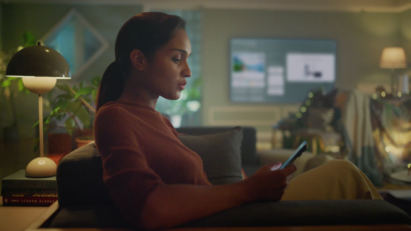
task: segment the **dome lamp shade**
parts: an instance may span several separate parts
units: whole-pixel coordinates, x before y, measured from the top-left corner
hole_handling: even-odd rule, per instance
[[[71,74],[69,66],[67,62],[63,56],[55,50],[45,46],[42,46],[39,41],[37,46],[32,46],[24,48],[16,53],[10,60],[7,66],[6,73],[6,77],[50,77],[58,79],[71,79]]]

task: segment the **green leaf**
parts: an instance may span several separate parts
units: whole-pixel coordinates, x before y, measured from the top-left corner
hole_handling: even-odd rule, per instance
[[[71,137],[72,135],[72,133],[76,126],[75,122],[72,117],[69,117],[65,122],[66,130]]]
[[[13,80],[20,79],[22,78],[14,77],[7,77],[8,80]]]
[[[93,81],[91,81],[94,86],[99,87],[100,83],[102,78],[100,76],[96,76],[91,80]]]
[[[79,83],[79,88],[83,88],[84,86],[84,81]]]
[[[32,33],[30,32],[24,32],[22,36],[22,40],[24,44],[25,47],[32,46],[36,45],[36,39]]]
[[[86,107],[80,107],[76,112],[76,117],[80,120],[84,127],[85,128],[86,128],[90,127],[91,123],[91,117],[89,113],[85,108]]]
[[[10,86],[11,84],[11,82],[12,80],[8,78],[6,80],[2,82],[1,86],[5,88]]]
[[[31,128],[29,132],[30,138],[31,136],[31,135],[33,131],[33,129],[39,125],[39,121],[37,121]]]
[[[59,98],[63,99],[65,99],[67,100],[65,101],[70,100],[72,99],[72,95],[68,94],[62,94],[60,95],[59,95],[55,98],[57,99],[61,99]]]
[[[63,85],[57,85],[56,87],[65,92],[69,94],[69,95],[73,95],[74,97],[74,95],[71,91],[69,85],[65,84],[61,84]]]
[[[68,111],[74,114],[76,113],[77,109],[81,106],[81,102],[68,102],[66,109]]]
[[[18,88],[19,92],[20,92],[24,91],[25,87],[23,83],[22,79],[21,79],[17,81],[18,85]]]
[[[74,85],[72,88],[76,93],[78,89],[77,86]]]
[[[86,95],[90,94],[94,89],[94,87],[85,87],[81,88],[76,92],[75,98],[76,100],[79,96]]]
[[[40,138],[36,138],[32,140],[33,153],[34,152],[35,154],[38,150],[40,142],[39,139]]]
[[[91,94],[92,94],[92,98],[95,103],[97,99],[97,90],[95,90],[97,89],[93,90]]]
[[[69,101],[68,103],[68,101],[63,99],[59,99],[55,105],[54,106],[55,109],[53,109],[53,112],[56,108],[58,109],[65,110],[67,109]],[[57,112],[59,110],[56,110],[56,111]]]

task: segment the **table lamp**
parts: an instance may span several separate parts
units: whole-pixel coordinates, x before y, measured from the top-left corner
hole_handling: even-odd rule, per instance
[[[57,164],[54,161],[44,156],[43,125],[43,103],[42,94],[49,92],[56,84],[57,79],[71,79],[71,74],[69,66],[67,62],[61,54],[51,48],[41,45],[41,42],[38,42],[37,46],[33,46],[27,47],[17,52],[10,60],[7,66],[6,73],[6,77],[21,77],[24,85],[28,90],[39,95],[38,101],[39,109],[39,127],[40,149],[40,157],[34,159],[26,166],[26,177],[48,177],[56,175]]]
[[[392,94],[398,93],[399,92],[395,92],[394,85],[395,80],[394,71],[396,69],[402,68],[406,68],[407,66],[407,62],[405,53],[403,48],[401,47],[387,47],[383,49],[380,60],[380,67],[383,68],[387,68],[391,69],[391,86]],[[397,81],[397,88],[398,88],[398,79]],[[395,89],[398,91],[399,89]]]

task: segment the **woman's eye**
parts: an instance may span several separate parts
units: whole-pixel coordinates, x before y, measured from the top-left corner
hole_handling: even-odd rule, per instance
[[[182,60],[175,58],[174,58],[172,60],[177,63],[178,62]]]

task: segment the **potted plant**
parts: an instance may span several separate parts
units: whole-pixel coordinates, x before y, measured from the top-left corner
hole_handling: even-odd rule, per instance
[[[64,127],[67,132],[76,142],[78,147],[85,145],[93,140],[92,127],[94,121],[95,111],[94,107],[90,104],[96,100],[98,87],[101,80],[101,76],[97,76],[92,79],[91,84],[87,85],[83,82],[81,82],[77,85],[70,86],[69,84],[62,84],[56,85],[57,89],[61,89],[61,93],[54,97],[54,99],[50,101],[51,109],[50,114],[44,117],[43,120],[45,131],[49,128],[51,120],[54,118],[59,121],[64,123]],[[39,123],[37,122],[33,127]]]

